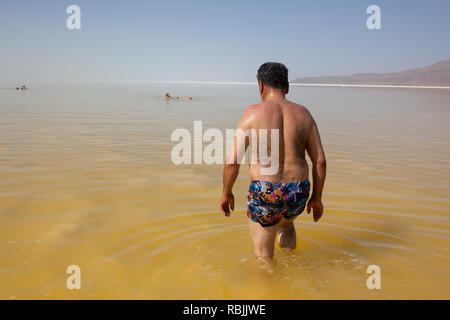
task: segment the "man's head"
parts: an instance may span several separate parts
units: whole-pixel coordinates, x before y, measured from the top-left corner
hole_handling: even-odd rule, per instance
[[[261,95],[263,95],[264,87],[271,89],[276,89],[280,90],[283,94],[287,94],[289,89],[288,74],[288,70],[285,65],[280,63],[274,62],[266,62],[259,67],[257,77]]]

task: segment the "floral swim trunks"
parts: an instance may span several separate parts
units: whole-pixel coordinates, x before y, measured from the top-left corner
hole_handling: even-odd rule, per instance
[[[309,197],[310,183],[307,179],[303,181],[292,183],[274,183],[266,181],[252,181],[250,184],[247,203],[248,207],[247,215],[251,220],[259,223],[264,227],[271,226],[277,224],[282,218],[291,219],[301,214],[305,207]]]

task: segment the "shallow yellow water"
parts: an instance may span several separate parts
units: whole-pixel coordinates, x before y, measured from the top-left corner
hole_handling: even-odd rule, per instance
[[[450,199],[450,150],[449,145],[450,93],[445,91],[379,89],[317,88],[292,88],[290,98],[308,106],[319,124],[328,160],[328,177],[324,195],[325,215],[317,225],[304,213],[296,222],[299,247],[294,253],[277,248],[274,266],[262,265],[254,259],[246,224],[245,205],[248,182],[247,169],[243,167],[235,188],[238,210],[229,218],[222,217],[217,209],[221,188],[221,166],[176,166],[170,160],[170,151],[175,143],[170,141],[170,133],[177,128],[193,129],[193,120],[203,120],[205,128],[233,128],[246,105],[257,101],[256,88],[251,86],[168,86],[137,84],[87,84],[50,90],[51,86],[42,83],[24,93],[0,88],[0,299],[81,299],[113,298],[118,299],[311,299],[450,298]],[[66,267],[73,264],[80,266],[82,275],[82,290],[66,289]],[[380,266],[382,290],[368,290],[366,268],[373,264]],[[166,102],[161,97],[166,90],[179,94],[194,95],[194,102]]]

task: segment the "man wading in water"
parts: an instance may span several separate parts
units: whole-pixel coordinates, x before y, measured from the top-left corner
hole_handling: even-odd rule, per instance
[[[315,223],[319,220],[323,214],[322,195],[326,173],[326,160],[317,125],[309,112],[305,107],[289,101],[285,97],[289,90],[288,71],[284,64],[269,62],[264,64],[259,68],[257,78],[262,102],[248,107],[244,112],[238,124],[238,129],[254,131],[259,136],[259,129],[265,129],[269,132],[274,129],[278,131],[278,159],[277,170],[271,174],[265,174],[264,169],[268,167],[261,163],[260,159],[251,162],[249,167],[251,180],[248,196],[248,207],[247,214],[250,233],[254,246],[256,256],[272,259],[274,251],[275,239],[278,232],[278,242],[280,247],[294,249],[296,245],[296,233],[294,225],[295,218],[302,213],[306,205],[308,214],[312,211]],[[239,173],[240,163],[238,156],[239,144],[246,150],[250,142],[250,136],[243,139],[235,137],[233,150],[229,156],[232,161],[227,161],[224,167],[223,178],[223,194],[220,203],[220,209],[226,216],[230,216],[230,209],[234,211],[234,197],[232,193],[232,187]],[[312,172],[313,176],[312,195],[308,202],[310,190],[309,170],[305,155],[306,150],[313,164]],[[270,142],[266,146],[270,150]]]

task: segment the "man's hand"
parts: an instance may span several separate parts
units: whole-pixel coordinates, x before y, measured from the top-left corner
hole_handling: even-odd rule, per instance
[[[223,194],[220,203],[220,209],[223,214],[228,217],[229,215],[230,217],[230,208],[232,212],[233,210],[234,212],[234,196],[231,192],[230,194]]]
[[[312,208],[313,212],[313,217],[315,222],[319,221],[323,214],[323,205],[321,200],[314,199],[313,196],[309,201],[307,205],[307,213],[310,214]]]

